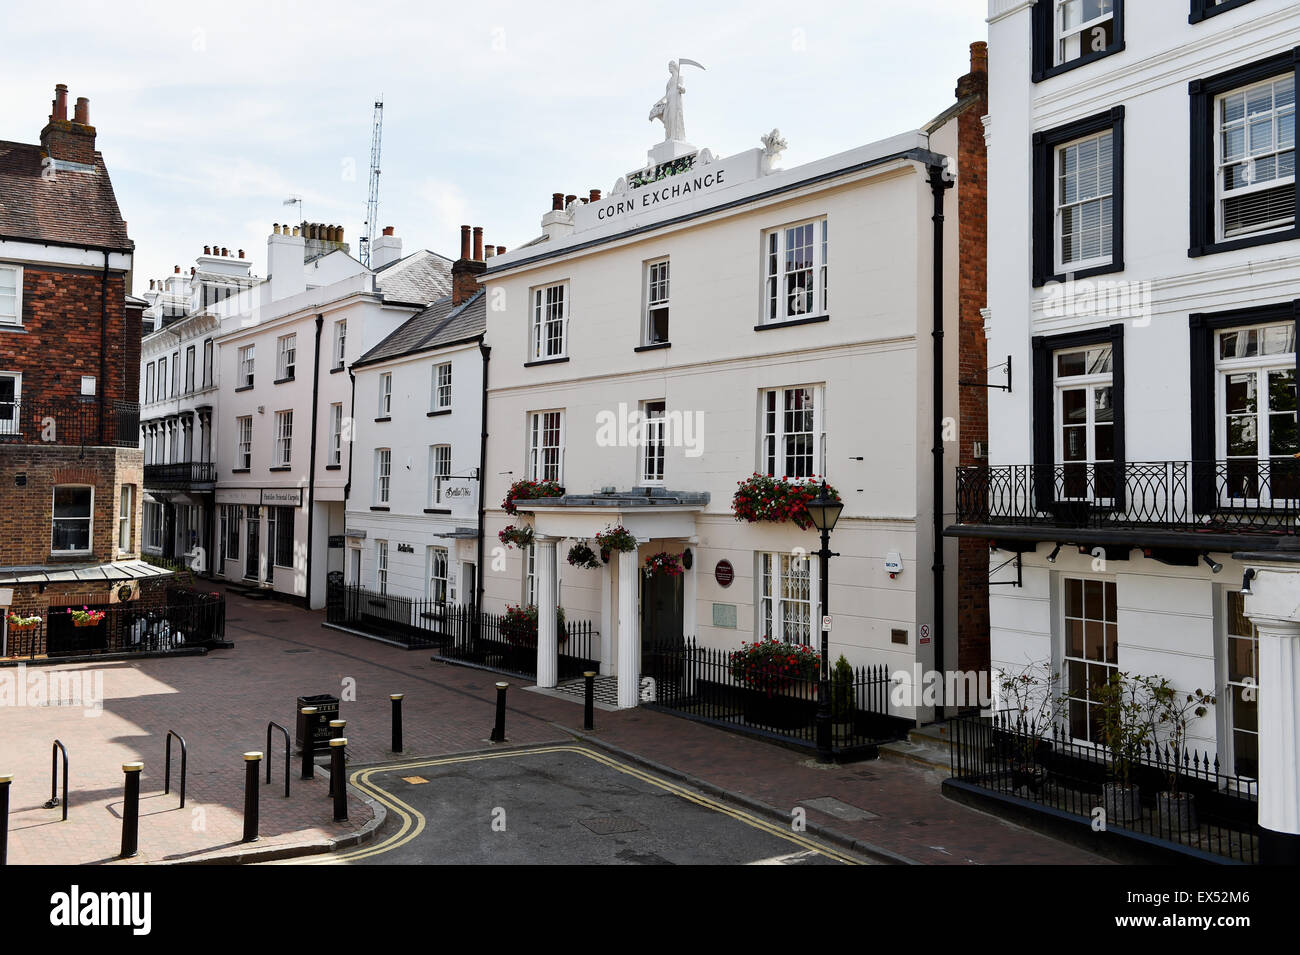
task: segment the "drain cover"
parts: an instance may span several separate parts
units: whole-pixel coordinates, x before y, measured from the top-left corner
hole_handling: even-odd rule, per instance
[[[834,797],[821,797],[805,800],[804,805],[845,821],[864,821],[880,818],[876,814],[844,802]]]
[[[581,825],[598,835],[606,835],[633,832],[646,829],[646,827],[633,818],[622,816],[607,816],[603,817],[595,817],[588,819],[578,820]]]

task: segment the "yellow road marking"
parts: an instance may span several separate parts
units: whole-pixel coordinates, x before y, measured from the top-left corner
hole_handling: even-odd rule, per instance
[[[571,745],[556,746],[430,759],[358,770],[350,776],[351,784],[383,805],[401,820],[399,830],[377,844],[342,853],[319,857],[299,864],[334,864],[357,861],[387,852],[409,843],[420,835],[426,824],[424,815],[370,780],[376,774],[496,759],[563,753],[580,755],[693,803],[727,816],[761,831],[838,862],[853,865],[861,864],[857,859],[769,821],[725,804],[590,749]]]

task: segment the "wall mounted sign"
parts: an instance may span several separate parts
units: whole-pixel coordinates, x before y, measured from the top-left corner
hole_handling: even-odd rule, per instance
[[[345,539],[343,535],[330,535],[328,539],[328,549],[344,548]]]
[[[693,566],[693,553],[690,548],[686,548],[683,552],[681,560],[683,566],[686,570],[690,570]]]
[[[735,575],[733,565],[727,560],[724,559],[717,562],[714,573],[715,579],[719,585],[725,588],[730,586],[734,580]]]
[[[274,489],[262,488],[260,504],[265,505],[292,506],[298,507],[302,506],[303,490],[300,486],[296,488],[280,488]]]
[[[408,543],[397,543],[397,551],[403,553],[409,553],[413,554],[415,551],[414,546]]]
[[[714,627],[735,629],[737,625],[737,606],[732,604],[725,604],[713,603],[712,607],[713,623]]]

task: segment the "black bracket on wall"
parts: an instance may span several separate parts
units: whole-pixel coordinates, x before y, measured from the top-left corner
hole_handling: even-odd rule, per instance
[[[1022,587],[1022,553],[1017,551],[1013,556],[988,572],[990,578],[1003,568],[1014,564],[1016,571],[1016,576],[1014,580],[995,581],[991,579],[987,582],[989,586],[1010,585],[1008,586]]]
[[[981,387],[1007,391],[1009,394],[1012,390],[1012,356],[1008,355],[1005,362],[989,367],[986,371],[992,371],[999,368],[1003,369],[1006,380],[1006,384],[996,384],[985,382],[959,380],[958,385],[969,387]]]

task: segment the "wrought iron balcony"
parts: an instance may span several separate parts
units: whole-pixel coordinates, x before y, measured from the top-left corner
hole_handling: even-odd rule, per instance
[[[213,484],[217,478],[215,464],[208,462],[181,462],[165,464],[147,464],[144,468],[144,483],[146,488],[171,489],[185,489],[196,485]]]
[[[1288,457],[1261,461],[1255,459],[961,467],[957,469],[956,492],[957,523],[966,525],[1106,529],[1146,528],[1221,534],[1286,535],[1300,534],[1300,460]]]
[[[112,400],[105,410],[96,397],[49,399],[25,395],[15,400],[0,399],[0,443],[96,446],[136,448],[140,442],[140,415],[138,402]]]

